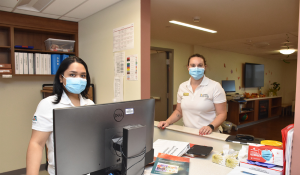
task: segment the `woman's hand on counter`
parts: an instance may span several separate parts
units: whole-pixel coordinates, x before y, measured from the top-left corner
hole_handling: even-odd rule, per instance
[[[165,121],[160,121],[162,122],[158,122],[160,123],[156,126],[161,129],[165,129],[166,127],[170,125],[169,123]]]
[[[199,135],[207,135],[212,133],[212,131],[211,127],[207,126],[203,126],[199,131]]]

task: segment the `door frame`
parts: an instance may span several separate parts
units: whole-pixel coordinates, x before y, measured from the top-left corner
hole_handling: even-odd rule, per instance
[[[167,54],[167,59],[169,59],[169,68],[168,91],[168,114],[167,119],[173,112],[173,97],[174,87],[173,89],[174,83],[173,85],[174,79],[174,49],[165,48],[157,47],[151,47],[150,50],[163,51],[165,51]],[[150,74],[151,76],[151,73]]]

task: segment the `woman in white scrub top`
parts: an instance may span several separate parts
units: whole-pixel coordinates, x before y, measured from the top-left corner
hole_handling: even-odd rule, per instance
[[[48,150],[47,149],[48,163],[48,173],[51,175],[55,175],[54,155],[53,132],[53,109],[60,108],[72,107],[89,105],[93,105],[95,103],[93,101],[89,100],[87,96],[90,85],[90,78],[87,66],[85,62],[81,59],[74,56],[72,56],[63,60],[55,76],[54,83],[53,91],[53,95],[41,100],[32,119],[32,135],[28,146],[26,163],[27,165],[27,175],[38,175],[42,158],[42,152],[46,143]]]
[[[174,123],[183,117],[183,122],[185,126],[199,129],[199,135],[205,135],[209,134],[213,131],[218,131],[218,127],[225,121],[227,117],[226,102],[226,95],[224,90],[219,83],[208,78],[204,74],[206,67],[206,61],[203,56],[198,54],[193,54],[188,60],[188,66],[187,66],[189,73],[191,76],[189,80],[181,84],[178,90],[177,97],[177,105],[176,109],[169,118],[165,121],[161,121],[157,126],[162,129]]]

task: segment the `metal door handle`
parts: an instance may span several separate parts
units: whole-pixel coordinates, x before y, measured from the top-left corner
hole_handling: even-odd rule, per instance
[[[161,100],[161,98],[160,97],[156,97],[152,96],[149,98],[157,100]]]

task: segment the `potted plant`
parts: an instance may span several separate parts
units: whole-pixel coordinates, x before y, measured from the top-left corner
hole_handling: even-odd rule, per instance
[[[270,85],[273,85],[273,87],[269,89],[269,96],[271,97],[274,96],[272,95],[277,96],[277,93],[280,89],[280,84],[276,82],[274,82]]]

